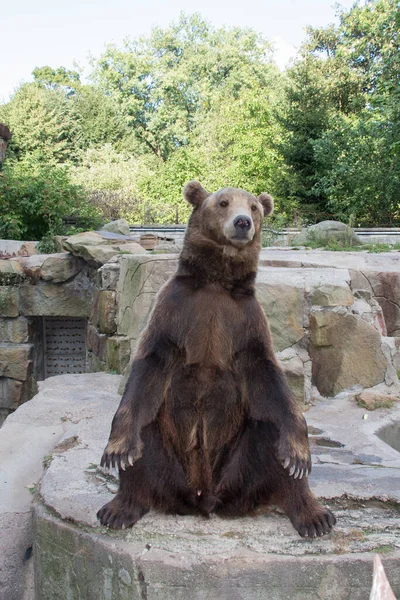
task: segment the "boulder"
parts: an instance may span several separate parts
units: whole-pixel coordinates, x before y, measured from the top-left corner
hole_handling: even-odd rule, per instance
[[[268,319],[273,341],[275,351],[280,351],[296,343],[304,336],[303,321],[303,314],[304,292],[302,288],[289,285],[276,283],[272,284],[259,282],[256,287],[256,295]]]
[[[29,341],[29,333],[30,325],[29,321],[25,317],[11,318],[6,318],[0,317],[0,342],[9,342],[17,344],[20,343],[25,343]]]
[[[21,246],[19,253],[20,256],[24,256],[29,257],[39,253],[36,247],[38,243],[39,242],[24,242]]]
[[[0,317],[17,317],[19,314],[19,289],[15,286],[0,286]]]
[[[95,293],[91,316],[91,322],[101,333],[112,334],[116,332],[116,292],[111,290],[102,290]]]
[[[19,257],[13,260],[13,262],[18,263],[23,270],[26,277],[35,282],[40,278],[40,270],[44,262],[48,257],[50,255],[44,254],[38,254],[27,257]]]
[[[63,245],[64,249],[78,256],[81,245],[85,247],[106,244],[100,232],[88,231],[90,232],[84,232],[70,236],[67,239],[63,240]]]
[[[44,261],[40,269],[40,278],[46,281],[51,281],[54,283],[64,282],[70,279],[76,275],[81,271],[85,264],[84,260],[69,253],[60,253],[51,255]]]
[[[288,348],[276,355],[278,359],[288,383],[289,387],[300,404],[305,404],[305,395],[304,391],[305,383],[305,374],[303,361],[301,359],[293,348]]]
[[[35,391],[32,388],[32,381],[28,380],[22,381],[6,377],[0,377],[0,408],[3,409],[14,410],[29,399]]]
[[[120,275],[117,287],[117,334],[126,336],[130,340],[136,341],[140,333],[146,325],[150,311],[154,303],[155,298],[160,288],[175,272],[177,265],[177,260],[168,256],[158,255],[124,256],[120,256]]]
[[[320,242],[323,246],[331,240],[336,241],[346,246],[355,246],[363,244],[358,237],[349,226],[343,223],[335,221],[327,220],[311,226],[302,230],[302,232],[294,237],[292,241],[292,245],[303,245],[310,241],[315,242]]]
[[[0,260],[0,286],[16,285],[24,280],[25,276],[21,264],[16,260]]]
[[[119,262],[110,262],[103,265],[98,271],[100,278],[100,283],[101,289],[108,290],[116,290],[117,285],[120,273],[120,267]]]
[[[310,341],[309,352],[312,359],[312,381],[322,395],[333,396],[343,390],[355,385],[360,385],[367,388],[384,381],[386,372],[387,364],[381,349],[381,337],[377,330],[366,322],[358,315],[352,314],[344,309],[311,310],[310,319]]]
[[[39,281],[37,285],[24,284],[19,287],[20,296],[21,314],[28,316],[56,316],[87,317],[90,313],[93,297],[93,284],[88,275],[86,266],[80,273],[70,281],[63,284],[56,284]]]
[[[354,298],[349,286],[346,287],[342,286],[337,286],[326,284],[314,289],[311,294],[311,302],[313,305],[324,306],[349,306],[353,304]]]
[[[106,231],[123,235],[128,236],[130,235],[130,231],[128,222],[124,219],[117,219],[119,220],[112,221],[104,225],[101,229],[101,231]]]
[[[107,365],[110,370],[121,374],[125,373],[127,367],[130,359],[131,349],[130,341],[125,336],[114,336],[107,339]]]
[[[121,245],[114,245],[113,247],[117,249],[120,254],[145,254],[145,250],[143,246],[140,244],[136,242],[132,241],[133,242],[128,242]]]
[[[80,246],[79,251],[79,255],[91,266],[97,268],[105,264],[112,258],[120,252],[111,245],[99,245],[97,246]]]
[[[392,271],[369,271],[365,270],[362,274],[364,279],[364,287],[368,286],[374,296],[382,308],[385,319],[387,330],[389,336],[396,336],[400,335],[400,272]]]
[[[27,379],[32,366],[33,348],[33,344],[18,344],[0,343],[0,377],[5,377],[21,381],[25,381]]]
[[[380,392],[376,390],[371,389],[369,390],[364,390],[356,395],[356,401],[358,405],[370,411],[375,410],[379,408],[389,408],[393,407],[395,403],[398,398],[393,395]]]

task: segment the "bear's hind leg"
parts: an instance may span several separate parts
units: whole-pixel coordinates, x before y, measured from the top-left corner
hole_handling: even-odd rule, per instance
[[[283,466],[277,455],[278,433],[274,426],[263,422],[250,420],[236,448],[221,470],[220,480],[217,488],[218,506],[216,512],[222,515],[244,514],[259,506],[271,504],[279,506],[289,518],[300,535],[304,537],[314,537],[323,535],[331,531],[336,522],[334,515],[317,501],[309,487],[307,478],[295,479]]]
[[[163,445],[159,427],[157,422],[146,427],[143,432],[143,454],[132,466],[126,465],[125,470],[120,469],[120,488],[115,498],[101,508],[97,514],[101,524],[116,529],[130,527],[152,508],[161,510],[168,513],[183,514],[193,514],[194,508],[190,500],[191,493],[188,487],[183,469],[172,449],[168,451]]]
[[[330,532],[336,523],[336,519],[332,512],[321,504],[312,493],[306,478],[301,479],[294,479],[286,475],[286,480],[283,480],[279,490],[273,496],[272,502],[282,508],[294,527],[302,537],[317,537],[322,536]]]
[[[126,494],[119,492],[111,501],[106,504],[98,511],[97,516],[103,526],[107,526],[113,529],[124,529],[132,526],[149,510],[139,505],[133,498],[129,498]]]

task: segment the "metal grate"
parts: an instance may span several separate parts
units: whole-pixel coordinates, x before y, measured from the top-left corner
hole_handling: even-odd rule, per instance
[[[86,319],[82,318],[60,317],[43,317],[44,367],[44,378],[55,375],[71,373],[85,373],[87,369],[86,330]]]

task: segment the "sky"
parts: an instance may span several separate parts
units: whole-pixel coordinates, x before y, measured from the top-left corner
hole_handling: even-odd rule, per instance
[[[77,62],[88,74],[90,56],[98,57],[109,42],[120,45],[125,38],[132,38],[148,34],[154,26],[165,27],[178,18],[181,11],[190,14],[197,12],[215,26],[237,26],[253,28],[274,44],[276,61],[281,69],[294,56],[304,37],[306,25],[325,26],[335,21],[336,8],[333,0],[244,0],[240,2],[208,0],[197,1],[193,0],[93,0],[16,0],[9,2],[3,1],[1,11],[0,101],[7,101],[20,83],[33,80],[31,74],[35,67],[48,65],[53,68],[61,66],[72,69]],[[340,6],[347,9],[353,5],[354,0],[340,0]]]

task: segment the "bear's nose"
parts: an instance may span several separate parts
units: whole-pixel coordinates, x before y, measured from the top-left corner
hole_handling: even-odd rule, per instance
[[[237,228],[242,231],[248,231],[251,227],[251,222],[250,218],[244,215],[238,215],[234,220],[234,227]]]

